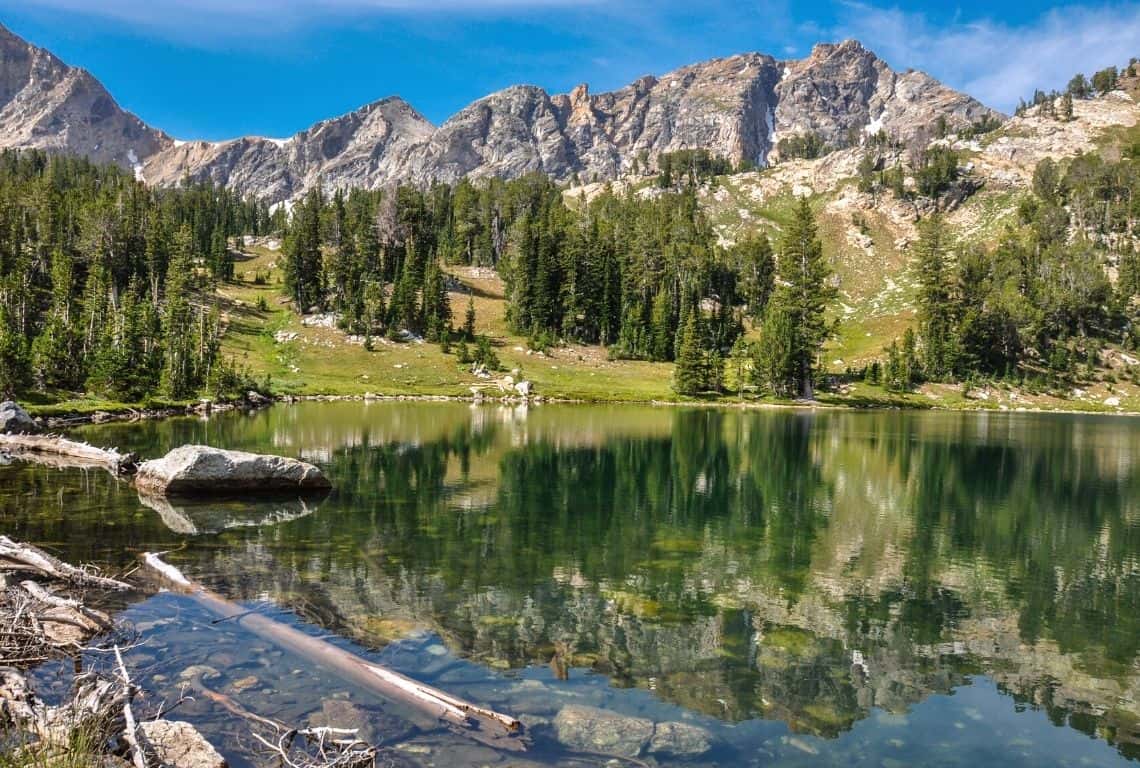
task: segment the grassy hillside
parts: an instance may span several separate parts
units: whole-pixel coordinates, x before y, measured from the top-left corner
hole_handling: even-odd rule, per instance
[[[596,401],[677,401],[671,387],[672,364],[609,360],[603,348],[575,345],[556,348],[545,354],[527,352],[525,339],[510,332],[504,319],[505,303],[501,281],[489,271],[455,267],[450,271],[461,288],[449,294],[455,313],[461,316],[467,305],[468,291],[474,298],[478,332],[490,336],[504,369],[491,380],[476,377],[451,354],[444,354],[436,344],[375,339],[372,352],[336,328],[309,326],[283,301],[278,251],[261,244],[248,250],[248,258],[237,265],[235,281],[220,288],[227,325],[223,352],[259,378],[269,375],[276,392],[298,395],[363,395],[470,396],[476,387],[492,398],[503,394],[495,379],[508,374],[531,381],[541,396]],[[891,395],[879,387],[856,382],[835,393],[821,395],[822,403],[838,405],[1007,409],[1032,408],[1101,411],[1140,410],[1140,391],[1129,383],[1091,382],[1079,396],[1061,398],[1004,387],[976,388],[968,399],[959,386],[931,385],[906,395]],[[844,293],[852,298],[828,355],[836,357],[829,367],[839,371],[842,356],[855,360],[877,356],[883,344],[911,320],[910,292],[914,286],[905,278],[894,277],[886,266],[870,276],[856,265],[843,265],[854,284]],[[842,229],[830,214],[820,228],[828,248],[835,248]],[[874,274],[883,274],[883,285],[877,285]],[[257,275],[267,278],[263,284],[254,283]]]

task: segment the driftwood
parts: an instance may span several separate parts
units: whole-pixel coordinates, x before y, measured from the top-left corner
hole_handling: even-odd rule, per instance
[[[0,535],[0,569],[29,571],[61,581],[84,587],[91,587],[114,591],[129,591],[133,589],[130,585],[118,580],[100,576],[83,569],[72,566],[31,545],[16,542],[6,536]]]
[[[0,451],[25,459],[58,467],[93,468],[104,469],[117,476],[133,474],[137,467],[137,456],[131,453],[122,453],[114,448],[98,448],[87,444],[69,440],[60,436],[46,435],[2,434],[0,438]]]
[[[134,686],[126,669],[119,646],[115,644],[114,651],[117,669],[124,691],[122,713],[124,724],[123,737],[130,749],[134,768],[147,768],[147,758],[139,738],[139,730],[133,712],[131,704],[134,694]]]
[[[517,719],[470,703],[361,658],[339,647],[260,614],[253,613],[189,580],[180,570],[163,561],[158,554],[147,553],[142,556],[145,564],[170,587],[190,597],[216,615],[233,621],[263,639],[283,649],[308,659],[346,680],[387,698],[401,702],[444,722],[459,732],[487,745],[503,749],[520,751],[526,748],[522,725]]]

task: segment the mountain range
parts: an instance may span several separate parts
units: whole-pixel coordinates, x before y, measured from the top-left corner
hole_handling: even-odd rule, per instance
[[[897,72],[857,41],[817,45],[805,60],[783,60],[753,52],[688,65],[660,77],[646,76],[618,90],[594,94],[584,83],[567,94],[552,95],[534,85],[512,86],[479,99],[436,127],[399,96],[384,98],[344,115],[322,121],[284,140],[250,136],[224,141],[179,141],[121,108],[102,84],[87,71],[70,65],[0,26],[0,147],[37,149],[79,155],[133,169],[139,178],[156,185],[173,185],[184,179],[211,180],[273,203],[296,198],[318,182],[329,188],[375,188],[398,182],[421,184],[493,176],[509,178],[537,170],[559,180],[610,180],[651,165],[659,154],[682,149],[706,149],[737,164],[747,162],[762,166],[776,159],[779,138],[812,132],[834,147],[880,131],[902,142],[929,135],[940,121],[950,130],[1005,116],[917,71]]]

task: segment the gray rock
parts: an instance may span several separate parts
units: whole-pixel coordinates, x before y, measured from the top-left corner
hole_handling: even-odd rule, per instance
[[[69,66],[48,51],[30,44],[0,25],[0,146],[39,149],[51,152],[84,155],[96,162],[117,164],[128,169],[141,166],[142,161],[175,143],[167,135],[146,125],[134,115],[121,109],[104,87],[86,70]]]
[[[568,748],[634,758],[639,755],[648,743],[654,732],[654,726],[651,720],[618,714],[612,711],[581,705],[565,705],[554,719],[553,724],[558,740]]]
[[[703,754],[711,748],[711,736],[705,729],[689,724],[677,722],[658,723],[648,746],[648,752],[678,756],[693,756]]]
[[[39,431],[39,426],[29,414],[17,403],[13,401],[2,401],[0,405],[0,434],[9,433],[35,433]]]
[[[219,495],[234,493],[297,491],[327,489],[331,487],[329,480],[317,467],[302,461],[283,457],[225,450],[199,445],[185,445],[171,451],[164,457],[140,464],[136,478],[136,484],[140,492],[152,494]]]
[[[730,160],[765,164],[780,137],[813,131],[834,147],[847,144],[849,137],[880,128],[903,142],[928,132],[941,116],[951,131],[998,113],[918,72],[897,73],[856,41],[817,46],[805,60],[780,60],[764,54],[748,53],[696,63],[658,77],[646,76],[616,91],[593,94],[584,83],[566,94],[552,95],[535,86],[512,86],[479,99],[436,128],[400,97],[386,98],[283,139],[245,137],[223,142],[175,141],[122,110],[90,73],[71,67],[0,26],[0,147],[35,147],[118,163],[154,185],[175,185],[186,179],[210,181],[275,203],[296,199],[311,187],[374,189],[399,182],[455,181],[463,177],[517,177],[536,170],[559,180],[611,179],[634,171],[651,172],[660,153],[701,147]]]
[[[156,720],[142,722],[140,726],[145,739],[152,747],[161,764],[166,768],[226,768],[226,762],[212,745],[190,724],[182,721]]]

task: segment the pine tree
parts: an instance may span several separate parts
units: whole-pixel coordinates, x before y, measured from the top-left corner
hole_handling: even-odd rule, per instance
[[[917,351],[917,338],[913,328],[908,327],[904,333],[901,356],[903,381],[905,388],[910,389],[920,381],[922,376],[922,370]]]
[[[651,316],[651,338],[650,358],[656,361],[667,361],[671,359],[673,350],[672,303],[668,291],[662,288],[654,298]]]
[[[318,184],[308,193],[303,201],[294,207],[293,220],[285,239],[284,249],[286,258],[284,263],[285,283],[296,305],[298,312],[304,313],[322,304],[324,296],[323,277],[323,259],[321,250],[320,217],[322,198]]]
[[[437,259],[431,258],[426,268],[422,291],[422,315],[426,338],[430,341],[439,341],[443,331],[451,321],[451,310],[444,275]]]
[[[464,335],[467,340],[474,340],[475,336],[476,320],[476,313],[473,299],[473,295],[469,294],[469,299],[465,315],[463,330]]]
[[[794,377],[794,382],[784,382],[783,389],[793,390],[806,399],[814,398],[813,379],[819,354],[830,331],[826,313],[837,294],[836,289],[829,284],[830,270],[823,256],[822,245],[818,238],[814,215],[806,198],[801,198],[792,222],[788,227],[782,240],[778,268],[782,284],[778,292],[781,312],[785,314],[790,328],[792,370],[785,373]]]
[[[792,315],[785,304],[785,291],[778,291],[769,304],[762,325],[760,341],[754,347],[754,360],[752,370],[753,382],[759,387],[767,389],[778,396],[787,397],[796,395],[799,378],[796,350],[798,341]]]
[[[747,306],[748,313],[757,323],[762,317],[774,288],[775,272],[775,262],[770,242],[766,236],[762,234],[758,236],[746,237],[732,247],[729,254],[730,260],[740,277],[740,293]]]
[[[925,368],[927,376],[935,380],[942,380],[954,370],[954,323],[951,293],[951,271],[947,263],[944,222],[937,213],[919,225],[919,237],[915,249],[920,287],[918,298],[918,314],[925,357]]]
[[[744,389],[754,354],[752,347],[746,340],[744,336],[740,334],[735,341],[731,350],[729,359],[733,375],[733,380],[735,384],[738,398],[743,398]]]
[[[26,345],[24,338],[16,326],[13,314],[8,308],[8,301],[0,301],[0,398],[11,399],[28,384],[28,359]],[[0,291],[0,298],[3,298],[3,291]]]
[[[164,340],[164,359],[161,380],[162,389],[169,397],[182,400],[192,394],[195,380],[194,321],[190,300],[193,272],[193,237],[188,225],[184,225],[176,235],[166,279],[162,328]]]
[[[705,355],[702,344],[700,325],[697,313],[690,313],[682,332],[675,367],[673,388],[678,394],[688,396],[696,395],[709,389]]]

